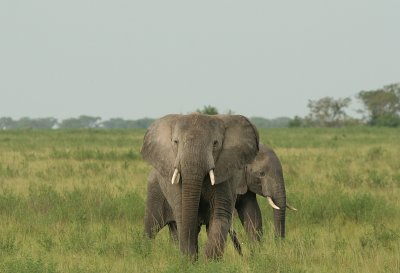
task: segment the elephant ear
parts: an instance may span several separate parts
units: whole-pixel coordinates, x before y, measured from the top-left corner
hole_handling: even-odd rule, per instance
[[[240,194],[241,195],[245,194],[248,190],[247,180],[246,173],[246,167],[240,169],[234,170],[234,183],[237,185],[236,190],[236,194]]]
[[[172,176],[175,157],[173,150],[173,146],[171,142],[172,134],[172,130],[176,122],[180,115],[167,115],[153,122],[146,132],[144,137],[143,144],[141,151],[143,158],[153,166],[158,172],[164,176],[168,177]]]
[[[246,118],[240,115],[222,115],[218,118],[222,119],[225,125],[225,131],[223,145],[215,166],[216,183],[220,183],[230,179],[233,175],[235,170],[243,167],[251,162],[257,154],[259,149],[259,136],[258,131],[252,123]]]

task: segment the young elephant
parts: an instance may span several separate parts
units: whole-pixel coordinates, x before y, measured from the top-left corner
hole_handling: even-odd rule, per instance
[[[272,149],[260,144],[259,148],[259,152],[252,162],[243,169],[236,172],[236,178],[240,180],[237,190],[237,199],[235,205],[238,215],[249,237],[254,240],[260,241],[262,234],[262,215],[256,198],[256,194],[266,197],[269,204],[273,209],[275,236],[280,237],[285,237],[285,216],[286,208],[296,210],[295,208],[286,203],[286,195],[282,167],[279,159]]]

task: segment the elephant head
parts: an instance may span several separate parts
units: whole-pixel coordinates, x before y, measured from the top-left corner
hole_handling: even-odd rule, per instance
[[[274,222],[275,236],[280,237],[285,237],[285,217],[286,207],[292,210],[296,210],[296,209],[287,204],[284,180],[282,167],[278,157],[272,149],[260,144],[259,152],[252,162],[246,166],[246,170],[245,179],[242,179],[237,189],[237,194],[243,194],[249,191],[253,192],[267,198],[268,204],[273,208]]]
[[[258,131],[245,117],[236,115],[226,115],[210,116],[196,113],[187,115],[168,115],[156,120],[145,133],[143,146],[141,151],[143,158],[147,161],[169,182],[167,187],[179,187],[180,199],[181,204],[176,207],[174,212],[177,223],[180,248],[182,252],[190,256],[197,255],[197,238],[199,203],[203,187],[212,187],[221,183],[231,183],[234,169],[242,167],[246,164],[250,163],[258,151]]]

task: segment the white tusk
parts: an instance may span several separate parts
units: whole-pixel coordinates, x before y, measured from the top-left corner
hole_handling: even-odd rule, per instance
[[[177,168],[175,168],[172,178],[171,183],[173,184],[177,183],[175,184],[178,184],[180,179],[180,174]]]
[[[211,183],[211,185],[214,185],[215,183],[215,177],[213,169],[212,168],[209,172]]]
[[[280,208],[273,202],[272,198],[268,196],[267,198],[269,205],[275,209],[280,210]]]
[[[288,204],[286,204],[286,206],[289,210],[296,211],[297,211],[297,209]]]

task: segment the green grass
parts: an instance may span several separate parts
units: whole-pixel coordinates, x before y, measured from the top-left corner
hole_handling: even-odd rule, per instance
[[[283,164],[288,200],[299,212],[287,212],[287,238],[283,241],[274,239],[271,210],[263,199],[259,198],[264,218],[265,235],[260,246],[249,242],[238,220],[233,223],[243,244],[244,257],[238,256],[229,240],[223,258],[218,261],[206,261],[204,257],[205,232],[201,231],[199,260],[193,263],[187,260],[170,240],[167,228],[162,230],[153,242],[143,238],[143,218],[146,195],[146,178],[150,168],[139,156],[144,130],[0,131],[0,272],[219,272],[400,272],[400,133],[398,129],[360,127],[340,129],[324,129],[306,128],[261,130],[261,140],[275,149]]]

